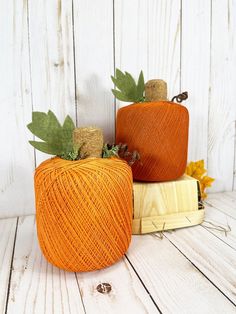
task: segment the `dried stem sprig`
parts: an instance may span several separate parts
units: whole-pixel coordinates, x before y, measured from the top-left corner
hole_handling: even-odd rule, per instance
[[[136,151],[130,152],[128,149],[128,145],[126,144],[119,143],[118,145],[112,144],[105,144],[103,148],[103,153],[102,157],[105,158],[118,157],[123,159],[127,161],[130,166],[132,166],[136,161],[140,161],[140,157],[139,153],[135,150]]]

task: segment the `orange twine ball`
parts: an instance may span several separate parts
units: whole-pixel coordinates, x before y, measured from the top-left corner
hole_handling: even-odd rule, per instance
[[[187,163],[188,140],[189,114],[187,108],[179,104],[166,101],[149,102],[139,103],[126,106],[119,109],[117,114],[116,129],[116,143],[126,143],[131,151],[138,150],[141,160],[132,166],[133,174],[134,179],[138,181],[157,182],[175,180],[182,176],[185,171]]]
[[[46,259],[51,263],[60,268],[71,271],[88,271],[101,269],[112,264],[121,258],[128,248],[131,238],[132,226],[132,172],[127,163],[119,159],[105,159],[99,158],[76,161],[68,161],[55,157],[44,162],[36,168],[35,177],[36,215],[38,240],[42,251]]]

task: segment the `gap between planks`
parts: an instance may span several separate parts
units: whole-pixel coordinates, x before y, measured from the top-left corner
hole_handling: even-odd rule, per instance
[[[210,228],[213,226],[209,225],[208,226],[201,224],[202,229],[203,228],[223,242],[234,250],[236,250],[236,236],[235,232],[236,228],[236,223],[235,219],[212,206],[206,205],[205,206],[205,212],[206,210],[205,218],[204,222],[205,221],[212,223],[217,227],[215,228]],[[224,228],[226,231],[221,230],[216,226]]]
[[[39,313],[46,313],[51,310],[55,310],[58,313],[93,313],[95,308],[99,314],[109,309],[115,313],[120,313],[124,307],[129,308],[130,312],[140,313],[158,313],[157,309],[128,262],[125,258],[114,265],[101,271],[82,273],[69,273],[59,269],[46,262],[39,250],[35,231],[34,216],[29,217],[20,218],[16,238],[13,263],[10,285],[10,293],[8,299],[8,313],[23,313],[29,311]],[[112,283],[112,291],[107,297],[97,292],[96,287],[100,282],[108,282]],[[130,302],[129,306],[125,304]]]
[[[15,248],[17,233],[19,218],[20,217],[17,217],[15,231],[13,245],[11,261],[9,274],[9,278],[7,290],[6,302],[5,309],[5,313],[7,313],[9,297],[11,284],[11,277],[12,273],[13,265],[14,256]]]
[[[185,237],[192,232],[198,228],[202,228],[213,236],[218,240],[229,248],[228,251],[232,250],[234,256],[236,261],[236,254],[235,256],[236,246],[236,197],[236,193],[232,192],[226,192],[224,193],[210,194],[209,198],[206,202],[206,220],[212,222],[217,225],[224,227],[226,225],[230,226],[230,231],[226,234],[218,230],[210,229],[210,230],[203,225],[197,226],[192,229],[185,229],[181,232],[184,234],[186,233]],[[194,258],[189,257],[183,252],[184,244],[183,246],[184,241],[178,241],[177,237],[172,239],[171,240],[171,236],[167,235],[168,240],[188,259],[193,262]],[[215,284],[206,274],[203,270],[193,263],[195,267],[196,267],[222,292],[235,306],[236,300],[234,297],[234,301],[231,300],[229,295],[226,290],[226,293],[219,288],[219,285]],[[224,254],[223,251],[224,246],[222,246],[222,255]],[[235,296],[235,292],[232,291],[232,295]],[[204,264],[200,266],[204,268]],[[216,202],[217,206],[214,206]],[[202,232],[203,236],[205,234]],[[227,250],[224,251],[227,252]]]
[[[188,234],[191,240],[191,232],[195,230],[199,230],[201,235],[205,236],[208,232],[211,236],[212,245],[215,247],[213,248],[222,247],[222,254],[224,254],[224,247],[225,249],[225,253],[229,254],[226,258],[231,257],[231,248],[235,256],[235,240],[236,223],[233,219],[230,222],[232,231],[228,238],[223,237],[221,233],[217,234],[217,231],[214,230],[213,232],[208,230],[203,226],[197,226],[192,228],[188,228],[176,231],[177,236],[172,238],[171,240],[171,236],[165,234],[165,238],[192,264],[194,268],[198,270],[208,281],[211,284],[235,307],[235,299],[234,284],[229,276],[226,280],[222,280],[221,275],[223,278],[223,272],[217,273],[221,264],[225,267],[227,272],[227,262],[225,265],[224,262],[225,262],[223,258],[217,263],[213,266],[213,271],[215,266],[216,274],[209,272],[207,268],[209,261],[211,267],[211,260],[205,262],[204,259],[204,249],[201,249],[201,245],[196,252],[199,250],[199,256],[198,256],[188,252],[191,248],[184,241],[184,239],[181,244],[181,234],[183,238],[188,238]],[[206,209],[206,216],[209,221],[213,217],[220,222],[215,221],[215,223],[222,224],[221,220],[224,216],[227,220],[231,219],[227,214],[227,211],[222,212],[212,206]],[[210,253],[211,257],[214,257],[214,249]],[[220,241],[222,245],[218,245],[218,241]],[[218,240],[214,242],[214,238]],[[200,255],[200,260],[197,259]],[[211,211],[215,211],[212,214]],[[132,266],[135,267],[131,262]],[[193,233],[192,240],[194,236]]]
[[[191,258],[187,257],[185,253],[174,243],[169,238],[165,236],[174,248],[175,247],[194,267],[198,271],[215,287],[219,290],[221,294],[227,298],[231,303],[235,305],[235,303],[231,301],[219,287],[195,264]],[[159,307],[156,302],[155,298],[153,294],[147,286],[143,280],[142,276],[139,273],[132,261],[132,259],[127,256],[127,260],[130,265],[135,273],[141,284],[145,290],[159,312],[161,311]],[[14,255],[15,250],[15,246],[17,238],[17,231],[19,218],[17,218],[17,222],[15,231],[14,244],[12,253],[11,266],[11,271],[10,271],[8,288],[7,301],[10,301],[9,300],[9,296],[11,281],[12,272]],[[78,275],[79,274],[75,274],[80,294],[81,294],[80,283],[80,282],[77,277]],[[226,244],[228,244],[217,236],[208,230],[206,230],[202,227],[203,229],[213,235]],[[224,214],[220,211],[221,215],[228,215],[224,212]],[[83,308],[86,309],[86,307],[83,303]],[[220,210],[216,209],[214,210],[218,211]],[[7,302],[6,306],[8,306],[8,302]],[[7,312],[7,308],[6,309],[6,314]],[[85,276],[87,275],[83,275],[81,276]]]
[[[164,237],[179,251],[193,266],[195,268],[212,284],[223,296],[224,294],[224,297],[236,307],[236,304],[221,290],[207,275],[194,263],[191,259],[187,257],[187,255],[182,252],[177,245],[176,246],[174,242],[172,242],[164,233]]]
[[[7,294],[5,308],[5,314],[8,313],[8,304],[10,296],[10,292],[12,281],[12,272],[14,269],[14,260],[15,248],[17,239],[17,235],[18,225],[20,217],[17,217],[16,226],[14,236],[13,246],[12,250],[10,267],[8,284],[7,289]],[[150,297],[150,301],[152,301],[157,310],[157,312],[161,313],[156,303],[140,278],[130,262],[126,256],[127,263],[129,263],[133,270],[137,278],[140,282],[144,289],[147,293],[148,297]],[[84,274],[74,273],[73,273],[75,277],[78,289],[81,297],[81,301],[84,311],[85,314],[86,312],[86,307],[83,300],[83,291],[80,286],[80,283],[78,278],[80,275],[84,276]],[[24,218],[31,218],[29,217],[33,215],[26,215],[28,216],[24,216]],[[99,275],[99,271],[95,273],[98,273]]]

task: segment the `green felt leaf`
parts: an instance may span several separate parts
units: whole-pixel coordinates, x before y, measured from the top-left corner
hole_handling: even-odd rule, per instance
[[[33,112],[32,115],[32,122],[26,126],[28,127],[28,128],[34,135],[43,140],[47,140],[47,133],[44,131],[47,129],[48,123],[48,118],[46,113],[40,112]]]
[[[136,99],[136,84],[133,78],[129,73],[125,72],[125,74],[124,74],[121,71],[118,73],[122,73],[117,77],[116,78],[112,77],[112,80],[115,85],[124,95],[132,99],[130,100]]]
[[[57,130],[61,128],[61,126],[57,118],[54,113],[50,110],[49,109],[48,114],[49,126],[50,128],[56,130],[57,128]]]
[[[123,88],[124,82],[123,84],[123,79],[119,78],[114,78],[116,77],[111,76],[111,78],[114,84],[118,89],[122,90]]]
[[[65,119],[63,124],[63,128],[66,129],[73,131],[75,127],[74,123],[70,116],[68,114]]]
[[[125,95],[120,91],[112,89],[112,92],[115,97],[119,100],[127,102],[132,102],[132,99],[131,99]]]
[[[72,152],[73,144],[73,138],[72,133],[73,135],[73,131],[75,128],[75,126],[73,121],[70,116],[67,115],[63,124],[63,126],[61,132],[62,133],[61,136],[62,140],[63,148],[64,153],[68,153]]]
[[[30,144],[37,149],[45,153],[61,156],[66,155],[71,152],[73,152],[73,131],[75,127],[74,123],[71,118],[67,116],[62,126],[53,112],[49,110],[47,114],[42,112],[33,112],[32,117],[32,122],[27,126],[30,131],[37,137],[43,141],[43,142],[34,141],[30,141]]]
[[[112,90],[113,93],[116,98],[122,101],[131,102],[139,102],[144,100],[143,96],[144,92],[144,80],[143,73],[141,70],[139,77],[138,83],[137,85],[135,81],[131,74],[127,72],[124,73],[118,69],[116,69],[116,77],[111,76],[111,78],[113,82],[117,89],[116,90]]]
[[[56,117],[52,111],[48,111],[48,114],[41,112],[33,112],[32,115],[32,122],[27,126],[30,131],[36,136],[42,140],[46,141],[50,141],[54,136],[54,134],[60,132],[61,126]]]
[[[140,99],[144,98],[143,97],[144,89],[145,89],[145,85],[143,71],[141,71],[139,76],[137,88],[137,94]]]
[[[63,150],[62,152],[60,145],[51,143],[43,142],[33,141],[29,141],[29,142],[32,146],[38,150],[48,154],[57,155],[59,156],[63,154]]]
[[[120,70],[117,68],[116,69],[116,76],[117,78],[121,78],[124,77],[124,73]]]
[[[130,88],[131,86],[134,90],[136,87],[136,83],[134,79],[130,73],[126,72],[125,73],[125,77],[126,81],[130,84]]]

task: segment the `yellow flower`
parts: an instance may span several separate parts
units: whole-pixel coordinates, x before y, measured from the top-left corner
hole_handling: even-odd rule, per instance
[[[204,160],[200,160],[198,161],[189,163],[186,168],[186,174],[198,180],[199,180],[200,184],[201,192],[202,199],[205,199],[207,196],[206,191],[205,193],[206,188],[211,187],[211,186],[215,179],[212,178],[206,175],[207,171],[204,167]]]

